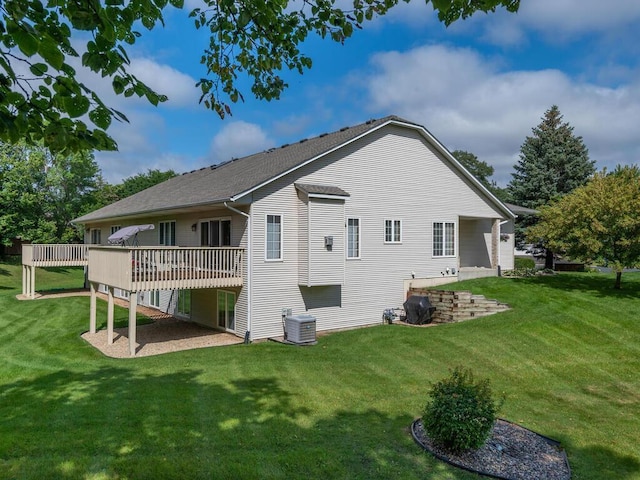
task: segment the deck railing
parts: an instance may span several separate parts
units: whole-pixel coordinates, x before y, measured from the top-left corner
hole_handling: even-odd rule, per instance
[[[76,266],[84,266],[88,264],[88,258],[87,254],[89,245],[81,244],[24,244],[22,247],[22,264],[35,267],[53,267]]]
[[[91,246],[89,250],[89,281],[103,284],[130,291],[231,287],[243,285],[244,261],[244,249],[235,247],[135,247],[131,248]]]

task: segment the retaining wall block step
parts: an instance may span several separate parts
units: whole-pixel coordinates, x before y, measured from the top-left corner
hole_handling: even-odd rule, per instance
[[[510,308],[508,305],[493,299],[487,299],[481,295],[474,295],[468,291],[455,292],[455,291],[436,290],[414,289],[409,292],[407,296],[416,295],[426,296],[430,298],[430,302],[436,309],[433,316],[433,323],[453,323],[481,317],[504,311]]]

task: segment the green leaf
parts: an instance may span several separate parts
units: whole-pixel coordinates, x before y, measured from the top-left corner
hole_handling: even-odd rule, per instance
[[[89,100],[85,97],[76,95],[77,96],[63,97],[62,101],[64,109],[68,114],[72,118],[78,117],[84,115],[88,111],[90,104]]]
[[[125,88],[126,84],[125,80],[121,77],[117,75],[113,77],[112,84],[115,93],[119,95],[123,93]]]
[[[29,67],[29,70],[35,75],[39,76],[39,77],[45,74],[49,70],[49,66],[45,63],[35,63]]]
[[[100,130],[93,130],[93,143],[94,149],[104,151],[117,151],[118,149],[116,142],[104,132]]]
[[[61,69],[64,63],[64,55],[60,52],[55,44],[48,42],[44,42],[39,45],[38,52],[45,61],[50,65],[57,70]]]
[[[119,120],[122,121],[129,123],[129,121],[125,114],[119,111],[114,109],[110,109],[114,117]]]
[[[19,28],[13,32],[13,38],[21,51],[27,56],[31,56],[37,53],[40,45],[38,38],[33,35],[29,32],[23,29]]]
[[[92,122],[98,127],[104,130],[106,130],[110,125],[112,118],[111,114],[107,108],[100,106],[89,112],[89,117]]]

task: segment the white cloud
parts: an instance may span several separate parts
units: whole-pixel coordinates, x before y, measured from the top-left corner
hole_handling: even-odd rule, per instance
[[[507,183],[521,145],[551,105],[557,104],[565,118],[574,128],[574,133],[583,137],[593,159],[598,160],[598,168],[636,161],[640,146],[636,125],[640,125],[640,85],[625,85],[615,88],[607,88],[588,83],[577,82],[558,70],[522,71],[501,72],[497,61],[483,57],[473,50],[428,46],[402,52],[391,52],[375,55],[371,62],[374,69],[367,82],[369,96],[366,102],[372,112],[394,113],[423,124],[451,150],[458,149],[468,150],[496,168],[496,177],[500,183]]]
[[[165,64],[160,64],[148,58],[135,58],[131,60],[129,71],[140,80],[156,92],[167,95],[169,99],[166,103],[167,106],[174,107],[197,107],[199,96],[199,92],[195,85],[197,80]]]
[[[517,16],[528,26],[551,33],[556,32],[572,33],[599,32],[605,32],[613,28],[637,23],[640,18],[640,2],[625,0],[610,0],[606,1],[598,0],[536,0],[522,2],[520,10]]]
[[[260,126],[250,123],[242,121],[234,121],[224,125],[214,137],[211,143],[211,155],[215,162],[225,161],[255,153],[274,146],[274,142]]]
[[[598,0],[537,0],[522,2],[518,12],[513,14],[501,9],[488,15],[476,14],[470,19],[455,23],[453,30],[464,33],[473,33],[480,29],[484,40],[499,45],[518,45],[523,43],[540,41],[535,38],[527,41],[527,35],[533,33],[541,34],[547,42],[554,44],[595,34],[607,38],[620,38],[628,34],[628,28],[633,33],[640,18],[640,3],[626,0],[612,0],[605,2]]]
[[[108,182],[114,184],[120,183],[123,179],[140,173],[143,173],[150,169],[157,169],[162,171],[173,170],[177,173],[180,173],[204,166],[204,161],[194,165],[193,160],[182,155],[170,153],[156,152],[152,155],[146,156],[140,156],[138,152],[125,153],[121,152],[96,152],[96,159],[102,171],[104,179]]]

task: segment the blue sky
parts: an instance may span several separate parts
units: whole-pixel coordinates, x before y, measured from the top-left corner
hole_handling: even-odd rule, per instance
[[[233,106],[233,116],[222,119],[198,103],[199,93],[194,84],[204,74],[199,59],[208,37],[195,30],[185,11],[166,11],[166,27],[146,32],[129,51],[132,72],[159,92],[169,96],[169,101],[156,108],[138,99],[115,97],[105,81],[88,79],[109,105],[126,113],[131,123],[112,125],[109,132],[119,144],[119,152],[95,154],[107,181],[114,182],[154,167],[184,172],[394,113],[424,126],[451,150],[460,149],[472,152],[495,168],[494,179],[504,186],[509,180],[522,143],[550,106],[556,104],[577,135],[582,136],[598,168],[637,163],[640,148],[640,1],[624,0],[523,0],[517,15],[502,11],[487,15],[480,13],[447,29],[438,22],[431,6],[415,0],[394,8],[387,16],[372,21],[343,45],[312,37],[302,48],[314,61],[313,68],[303,74],[284,73],[290,86],[279,101],[258,101],[251,97],[248,82],[243,90],[246,102]],[[187,8],[197,6],[197,0],[186,0]]]

